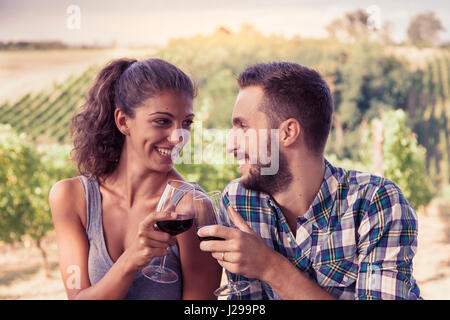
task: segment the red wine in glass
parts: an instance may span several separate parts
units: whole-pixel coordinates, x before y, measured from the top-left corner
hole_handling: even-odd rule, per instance
[[[193,218],[192,216],[184,215],[180,215],[174,220],[169,220],[159,221],[156,223],[158,227],[160,230],[168,233],[173,236],[177,235],[188,230],[188,229],[192,227],[193,223]]]
[[[202,241],[212,241],[210,240],[224,241],[225,239],[223,238],[211,236],[203,237],[198,236],[199,240]]]
[[[205,241],[209,241],[213,240],[218,241],[223,241],[226,239],[222,238],[213,236],[209,236],[203,237],[198,236],[198,232],[197,234],[197,236],[200,241],[200,242]],[[201,229],[199,228],[197,228],[197,233],[198,231],[198,229]]]

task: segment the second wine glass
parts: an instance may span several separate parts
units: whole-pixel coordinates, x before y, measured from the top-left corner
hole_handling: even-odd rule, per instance
[[[208,193],[204,193],[199,191],[195,191],[194,202],[194,208],[195,212],[194,217],[194,223],[197,230],[204,226],[213,225],[226,225],[226,224],[220,213],[221,205],[221,191],[213,191]],[[250,286],[250,282],[245,280],[238,281],[234,281],[228,276],[228,283],[215,290],[214,293],[217,296],[227,296],[245,291]],[[225,239],[217,237],[207,236],[209,237],[199,237],[199,241],[224,241]]]

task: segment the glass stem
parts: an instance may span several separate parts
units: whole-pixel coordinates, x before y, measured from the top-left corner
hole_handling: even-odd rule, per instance
[[[235,284],[231,277],[231,274],[229,277],[227,273],[228,285],[229,288],[234,288],[235,286]]]
[[[167,256],[167,254],[161,261],[159,268],[159,269],[162,274],[165,265],[165,261]]]

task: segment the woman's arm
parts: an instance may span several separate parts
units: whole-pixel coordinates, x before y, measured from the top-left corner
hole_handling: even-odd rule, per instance
[[[88,275],[88,255],[89,245],[85,230],[80,217],[80,213],[86,216],[86,208],[84,195],[80,195],[81,183],[77,178],[60,181],[54,185],[50,193],[49,198],[58,246],[60,269],[66,292],[69,299],[120,299],[125,296],[132,282],[134,277],[133,273],[127,271],[121,258],[118,260],[102,280],[95,285],[91,286]]]
[[[88,275],[88,256],[89,244],[81,218],[86,216],[86,203],[81,184],[77,178],[60,181],[54,185],[50,193],[49,198],[58,245],[60,269],[67,295],[69,299],[123,299],[126,295],[138,270],[156,256],[164,256],[167,252],[167,248],[173,241],[168,234],[153,230],[152,226],[158,220],[167,219],[169,215],[165,212],[150,215],[140,223],[138,235],[133,243],[119,258],[101,280],[94,285],[90,283]]]

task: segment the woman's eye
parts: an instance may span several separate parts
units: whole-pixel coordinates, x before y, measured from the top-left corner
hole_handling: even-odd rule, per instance
[[[183,124],[185,127],[189,127],[193,124],[193,120],[185,120],[183,123]]]
[[[157,119],[153,121],[159,125],[166,125],[170,124],[170,120],[168,119]]]

